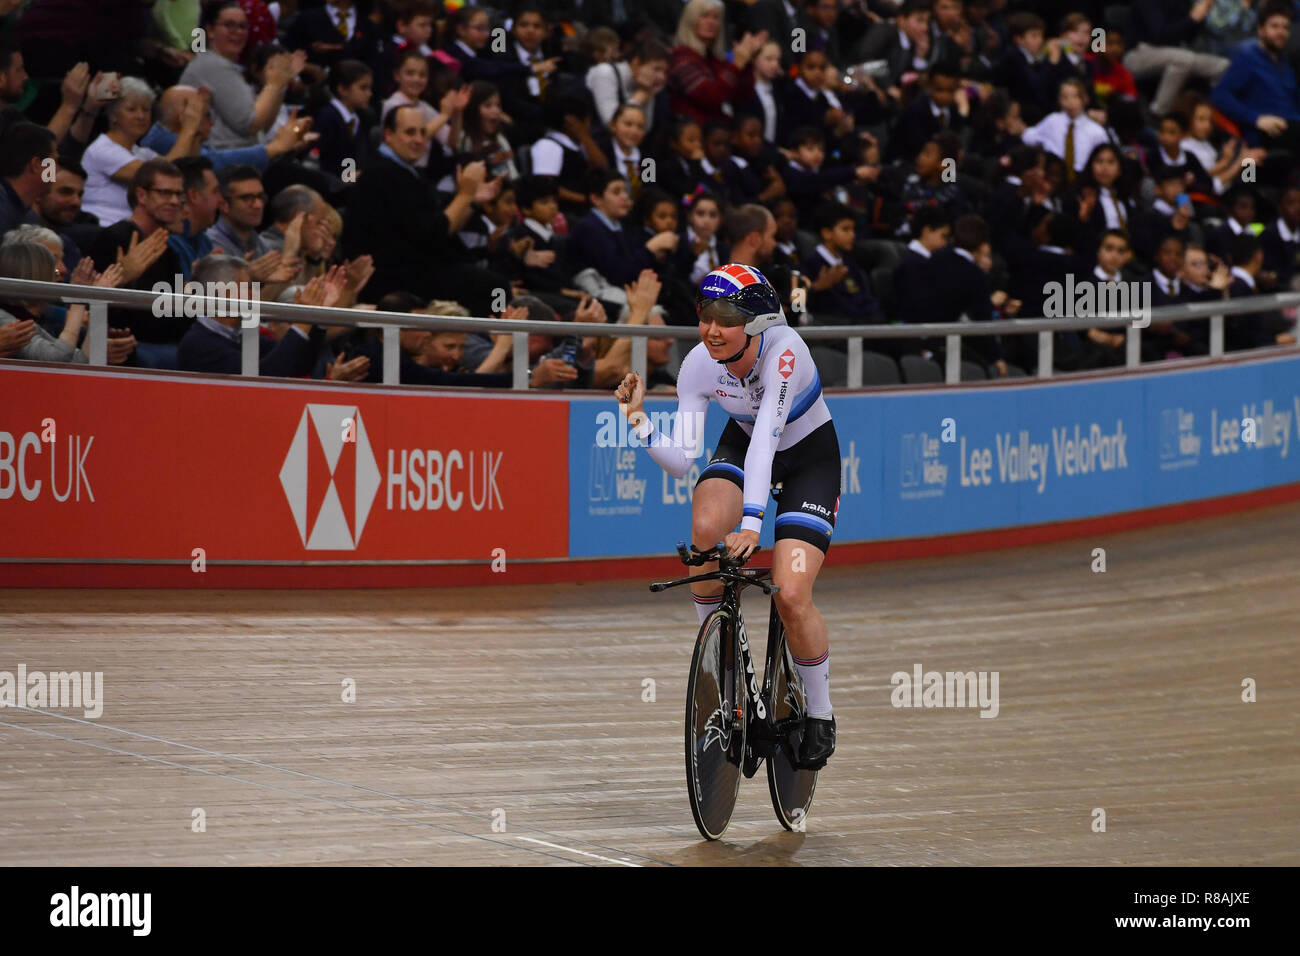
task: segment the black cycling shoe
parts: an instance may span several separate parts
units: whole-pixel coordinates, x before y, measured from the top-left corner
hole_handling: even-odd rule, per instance
[[[810,717],[806,718],[803,740],[798,753],[800,769],[821,770],[835,750],[836,726],[834,717],[827,719]]]

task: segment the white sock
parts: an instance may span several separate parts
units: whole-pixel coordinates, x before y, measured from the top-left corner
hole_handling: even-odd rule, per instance
[[[829,692],[829,650],[819,657],[811,660],[804,660],[794,657],[794,662],[802,678],[805,688],[809,716],[829,720],[833,715]]]
[[[724,597],[720,592],[719,594],[707,597],[702,597],[692,594],[701,626],[710,614],[719,607]]]

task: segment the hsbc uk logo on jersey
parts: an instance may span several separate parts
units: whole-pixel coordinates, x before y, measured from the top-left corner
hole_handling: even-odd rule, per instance
[[[355,406],[318,404],[308,404],[303,412],[279,474],[279,478],[304,546],[307,550],[354,550],[359,542],[381,481],[381,474],[359,409]]]
[[[795,362],[795,356],[792,350],[788,349],[778,357],[778,371],[782,378],[788,380],[793,373]]]

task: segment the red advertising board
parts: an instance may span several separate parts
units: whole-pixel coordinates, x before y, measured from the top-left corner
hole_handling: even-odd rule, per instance
[[[555,437],[567,435],[567,407],[563,399],[384,388],[116,373],[9,365],[0,368],[0,552],[5,558],[186,561],[201,547],[206,560],[267,562],[490,561],[499,547],[507,558],[564,557],[567,553],[567,455]]]

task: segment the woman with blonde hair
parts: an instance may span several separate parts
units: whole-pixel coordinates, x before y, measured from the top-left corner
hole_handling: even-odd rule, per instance
[[[52,362],[88,363],[88,357],[77,345],[88,317],[85,305],[77,304],[68,307],[62,332],[57,338],[40,327],[39,318],[48,303],[39,301],[6,299],[0,306],[0,357]],[[6,241],[0,248],[0,276],[12,279],[47,282],[59,282],[56,253],[39,241]],[[121,280],[121,267],[114,265],[102,275],[95,273],[91,267],[79,265],[77,278],[99,287],[115,287]],[[113,364],[121,364],[127,354],[115,354]]]
[[[674,114],[690,116],[702,125],[717,121],[726,121],[733,113],[733,103],[745,102],[751,94],[753,85],[751,62],[767,38],[766,31],[755,34],[747,33],[735,44],[729,62],[724,42],[725,32],[723,0],[689,0],[682,12],[675,38],[668,80],[671,110]]]

